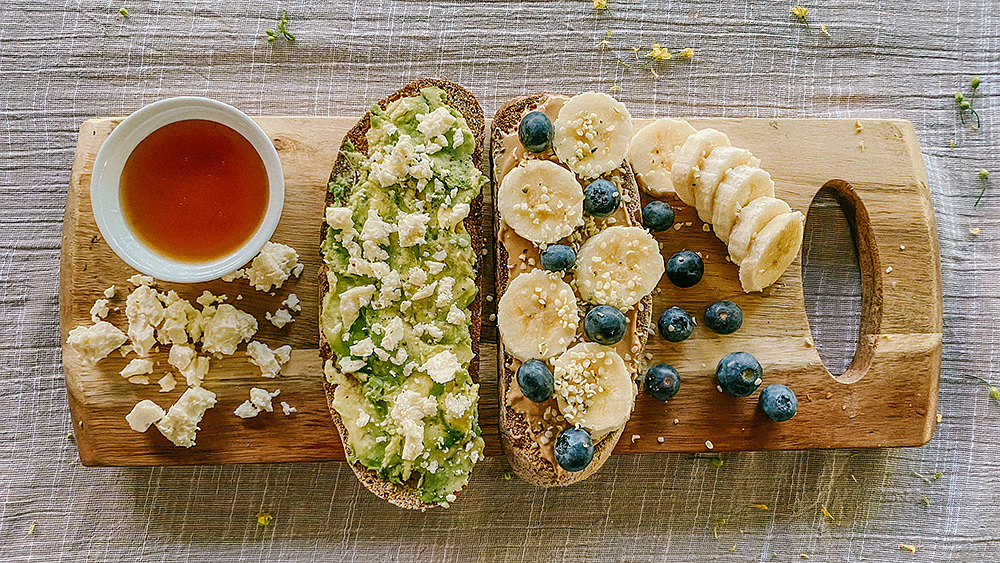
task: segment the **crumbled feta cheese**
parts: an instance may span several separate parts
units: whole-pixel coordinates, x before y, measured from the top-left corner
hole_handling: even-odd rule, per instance
[[[256,417],[260,411],[252,404],[250,400],[246,400],[235,409],[234,414],[238,417],[245,419]]]
[[[128,379],[129,383],[140,385],[149,385],[149,381],[148,377],[144,376],[133,376]]]
[[[399,317],[392,317],[384,327],[384,333],[381,342],[381,347],[387,350],[395,350],[405,334],[403,320]]]
[[[398,217],[398,224],[397,228],[399,237],[399,243],[401,247],[408,247],[426,243],[425,236],[430,217],[427,213],[417,212],[412,214],[400,213]]]
[[[292,407],[286,402],[282,401],[280,404],[281,408],[282,406],[283,413],[287,416],[294,412],[297,412],[295,408],[296,407]]]
[[[426,323],[418,323],[413,326],[414,333],[420,336],[425,335],[429,335],[435,342],[443,338],[443,330],[430,321]]]
[[[210,391],[200,387],[193,387],[186,390],[182,396],[170,407],[165,416],[155,424],[162,434],[174,444],[181,447],[190,447],[195,445],[196,431],[199,429],[197,425],[201,420],[206,410],[214,406],[216,402],[216,395]]]
[[[455,378],[455,374],[462,369],[460,364],[456,355],[448,350],[444,350],[430,357],[419,369],[427,374],[434,381],[442,384],[451,381]]]
[[[221,276],[220,279],[225,282],[232,282],[239,279],[246,277],[246,272],[242,269],[237,269],[237,270]]]
[[[67,342],[70,346],[79,356],[81,361],[86,364],[92,365],[122,345],[126,340],[126,334],[107,321],[101,321],[89,327],[80,326],[73,329],[69,332]]]
[[[206,357],[198,357],[193,347],[194,346],[174,344],[171,348],[168,355],[168,363],[178,369],[181,375],[185,377],[187,384],[192,387],[199,387],[210,369],[210,358]]]
[[[148,359],[136,358],[131,360],[128,365],[120,371],[120,375],[124,378],[128,379],[134,376],[145,374],[149,374],[153,372],[153,362]]]
[[[246,270],[246,274],[251,285],[262,291],[269,291],[271,287],[280,288],[297,264],[298,258],[297,252],[292,248],[286,245],[273,243],[268,241]]]
[[[427,281],[428,277],[427,272],[419,267],[415,266],[411,267],[407,275],[408,283],[416,287],[422,287]]]
[[[162,419],[166,414],[164,410],[153,402],[147,399],[137,403],[125,418],[129,425],[134,431],[141,432],[146,432],[152,424]]]
[[[137,354],[144,357],[149,355],[150,350],[156,344],[153,329],[162,323],[164,315],[164,308],[155,289],[147,285],[139,285],[126,299],[126,314],[129,324],[127,331]]]
[[[116,293],[116,287],[115,285],[111,285],[111,286],[106,289],[105,289],[103,293],[106,298],[110,299],[114,297]]]
[[[354,231],[354,225],[352,217],[352,210],[347,207],[341,207],[331,206],[326,208],[325,217],[327,225],[331,228],[347,232]]]
[[[466,318],[465,313],[461,310],[453,302],[446,317],[447,322],[454,325],[459,326],[465,322]]]
[[[433,141],[443,146],[448,144],[446,140],[439,139],[455,124],[456,118],[447,107],[439,107],[430,113],[415,115],[418,122],[417,130],[422,133],[428,141]]]
[[[199,313],[189,302],[179,298],[171,302],[164,310],[163,321],[157,333],[157,340],[162,344],[183,344],[188,342],[188,327],[197,321]],[[167,298],[177,296],[175,292],[171,291]]]
[[[446,276],[439,281],[437,289],[437,297],[435,303],[438,308],[445,308],[453,301],[453,290],[456,280],[452,277]]]
[[[285,309],[278,309],[275,313],[265,312],[265,318],[269,321],[276,327],[280,329],[290,323],[295,322],[290,312]]]
[[[195,301],[203,307],[208,307],[218,302],[223,302],[226,298],[226,296],[217,296],[213,294],[208,290],[204,290],[202,294]]]
[[[213,315],[207,321],[204,328],[202,349],[205,354],[220,353],[226,355],[232,355],[239,344],[243,341],[249,340],[257,331],[258,327],[256,319],[251,315],[227,304],[222,304],[216,308]]]
[[[160,393],[168,392],[172,391],[176,386],[176,381],[170,373],[166,373],[158,382],[160,389]]]
[[[434,397],[426,397],[416,391],[405,389],[398,394],[390,411],[390,417],[398,428],[398,434],[405,440],[401,457],[410,462],[423,452],[424,446],[423,442],[425,425],[422,418],[436,413],[438,409],[437,403]]]
[[[273,412],[272,399],[280,394],[280,389],[276,389],[274,392],[270,393],[264,389],[258,388],[251,388],[250,393],[250,401],[257,409],[269,412]]]
[[[294,312],[301,312],[301,308],[300,301],[295,293],[290,293],[286,299],[286,300],[281,303],[286,306],[290,310]]]
[[[374,351],[375,346],[370,337],[366,337],[349,347],[350,354],[355,357],[364,358],[371,356]]]
[[[357,371],[366,365],[365,360],[356,360],[349,357],[344,357],[339,360],[338,365],[343,373],[352,373]]]
[[[441,262],[431,261],[427,261],[428,272],[432,275],[436,275],[445,269],[445,264]]]
[[[438,211],[438,223],[440,228],[445,229],[452,229],[460,222],[468,216],[470,212],[470,204],[458,204],[451,208],[445,207],[441,207]]]
[[[358,318],[360,309],[368,305],[371,301],[376,289],[374,285],[365,285],[349,289],[340,295],[340,311],[343,322],[345,332],[349,331],[351,327]]]
[[[155,280],[150,276],[140,274],[136,274],[127,279],[127,281],[137,288],[141,286],[151,286],[155,285]]]
[[[266,345],[257,341],[250,341],[247,346],[247,351],[250,362],[259,367],[263,377],[273,378],[279,375],[282,366],[290,360],[291,348],[288,344],[272,350]]]
[[[393,226],[382,219],[376,209],[369,209],[365,223],[360,234],[360,238],[364,241],[385,245],[389,245],[389,235],[395,230]]]
[[[437,287],[438,283],[439,282],[435,281],[431,283],[426,285],[420,286],[416,292],[411,296],[411,300],[416,301],[426,298],[433,294]]]
[[[99,322],[109,314],[109,299],[97,299],[90,310],[91,320],[95,323]]]
[[[472,399],[468,396],[464,394],[459,395],[453,394],[447,394],[444,399],[445,412],[452,418],[460,418],[465,414],[472,405]],[[474,393],[479,387],[474,385],[475,388]]]

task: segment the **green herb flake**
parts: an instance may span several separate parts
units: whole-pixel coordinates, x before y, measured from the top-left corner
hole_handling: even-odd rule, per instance
[[[123,18],[125,18],[129,17],[129,13],[128,10],[124,7],[122,7],[119,11],[119,12]]]
[[[722,458],[720,457],[712,457],[710,458],[709,458],[712,465],[716,467],[720,467],[723,466],[724,462]]]

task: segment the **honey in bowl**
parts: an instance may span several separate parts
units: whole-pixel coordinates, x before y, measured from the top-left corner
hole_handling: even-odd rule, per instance
[[[187,262],[211,261],[231,254],[251,238],[263,220],[268,203],[269,187],[265,166],[259,154],[249,141],[230,127],[208,120],[190,119],[170,123],[152,132],[136,146],[125,162],[119,185],[120,203],[125,220],[138,240],[167,258]]]

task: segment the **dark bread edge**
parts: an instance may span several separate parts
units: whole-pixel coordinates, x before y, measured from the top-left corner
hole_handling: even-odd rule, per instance
[[[553,464],[543,457],[539,446],[527,433],[529,423],[524,414],[510,407],[506,401],[507,392],[514,383],[515,373],[509,366],[513,358],[507,355],[498,333],[498,376],[500,411],[500,433],[502,446],[512,467],[519,477],[538,486],[566,486],[583,480],[599,470],[610,456],[624,430],[624,426],[594,444],[594,456],[588,467],[579,472],[558,474]],[[494,174],[497,169],[496,162],[503,152],[503,138],[516,130],[523,115],[543,103],[550,93],[538,93],[518,97],[505,102],[495,113],[491,126],[491,156]],[[508,261],[509,253],[500,241],[499,232],[501,220],[496,204],[499,182],[495,176],[492,182],[496,255],[496,287],[497,301],[506,290],[509,283]],[[619,170],[631,196],[625,207],[638,225],[642,225],[640,195],[635,176],[629,164],[625,161]],[[652,294],[641,299],[642,310],[638,311],[634,328],[640,340],[640,355],[644,349],[652,316]]]
[[[383,109],[390,103],[398,99],[418,95],[421,89],[435,85],[446,92],[448,105],[457,110],[464,116],[476,141],[476,148],[473,154],[474,164],[484,175],[488,174],[484,150],[485,136],[485,119],[482,109],[474,95],[462,86],[445,79],[421,79],[410,83],[377,102]],[[476,285],[478,289],[476,297],[469,307],[471,315],[470,328],[473,356],[469,366],[470,375],[475,383],[479,381],[480,340],[481,332],[483,280],[480,257],[483,247],[483,237],[481,221],[483,195],[482,191],[471,203],[469,216],[462,221],[470,237],[476,260]],[[373,471],[357,463],[351,463],[351,467],[360,482],[374,494],[399,507],[423,511],[438,505],[422,502],[415,481],[399,484],[391,483],[381,478]],[[356,151],[368,155],[368,144],[364,134],[370,129],[371,112],[369,110],[345,135],[341,148],[349,140],[354,146]],[[344,444],[345,453],[349,453],[346,427],[332,405],[336,386],[328,382],[324,376],[323,381],[325,393],[331,416]],[[320,308],[329,289],[327,280],[325,261],[321,260],[319,275],[319,288]],[[340,172],[349,167],[350,163],[341,150],[334,164],[330,177],[331,181]],[[319,347],[321,360],[333,359],[333,354],[322,332],[322,325],[320,322]],[[320,242],[326,239],[328,227],[324,220],[320,234]],[[327,192],[324,208],[334,203],[331,194]]]

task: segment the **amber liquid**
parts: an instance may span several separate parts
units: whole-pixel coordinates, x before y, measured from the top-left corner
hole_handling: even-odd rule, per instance
[[[125,163],[120,182],[120,199],[125,220],[142,242],[163,255],[172,259],[189,262],[209,261],[230,254],[249,240],[262,221],[266,210],[269,194],[267,175],[262,159],[249,141],[228,126],[206,120],[185,120],[172,123],[156,130],[137,145]]]

